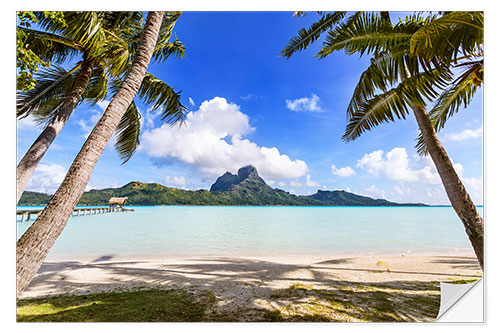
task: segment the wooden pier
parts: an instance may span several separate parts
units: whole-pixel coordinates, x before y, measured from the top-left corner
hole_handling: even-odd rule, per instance
[[[72,213],[72,216],[79,216],[92,215],[108,213],[116,212],[133,211],[133,209],[121,207],[94,207],[92,208],[75,208]],[[15,217],[21,215],[21,222],[30,221],[32,215],[37,215],[37,216],[41,213],[43,209],[37,210],[18,210]]]

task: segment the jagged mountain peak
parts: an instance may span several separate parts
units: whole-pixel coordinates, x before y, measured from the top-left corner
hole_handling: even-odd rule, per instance
[[[226,191],[231,190],[234,186],[239,184],[243,182],[247,179],[251,179],[259,181],[265,184],[265,181],[260,177],[256,168],[252,165],[248,165],[240,168],[237,173],[237,175],[233,174],[229,172],[225,172],[222,176],[218,177],[215,183],[211,186],[210,191]]]

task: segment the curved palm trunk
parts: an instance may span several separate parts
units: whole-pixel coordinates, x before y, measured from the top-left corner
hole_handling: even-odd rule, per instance
[[[122,84],[106,109],[103,115],[91,133],[68,171],[67,175],[47,206],[34,223],[17,242],[17,296],[21,293],[28,285],[38,270],[53,244],[64,228],[82,194],[89,180],[94,167],[123,115],[135,96],[139,89],[154,50],[163,16],[163,12],[149,12],[134,60]]]
[[[426,111],[424,107],[410,103],[420,130],[422,134],[429,153],[435,165],[450,202],[452,206],[464,225],[466,232],[472,245],[482,270],[484,271],[484,223],[475,206],[456,172],[444,148],[441,143]],[[405,65],[405,73],[406,78],[410,78],[411,74]]]
[[[469,195],[453,167],[452,163],[440,141],[426,111],[423,107],[412,106],[413,111],[427,147],[430,155],[436,167],[441,179],[448,197],[454,209],[459,217],[462,221],[481,267],[484,271],[483,261],[484,239],[484,226],[483,221]]]
[[[71,115],[72,112],[82,97],[89,83],[93,66],[85,60],[82,65],[71,92],[64,100],[57,114],[49,125],[45,128],[26,153],[16,168],[17,188],[16,204],[18,202],[36,167],[56,137],[60,132]]]

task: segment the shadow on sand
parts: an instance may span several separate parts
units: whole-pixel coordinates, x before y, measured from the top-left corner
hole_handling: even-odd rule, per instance
[[[36,290],[50,291],[54,295],[69,293],[80,295],[121,291],[135,291],[144,289],[175,290],[195,295],[207,291],[213,294],[215,302],[204,305],[203,316],[190,321],[405,321],[435,321],[439,308],[439,282],[451,279],[479,279],[477,262],[469,257],[429,257],[428,262],[452,266],[452,272],[395,270],[388,273],[381,269],[357,268],[350,267],[355,257],[323,261],[308,265],[287,264],[258,260],[231,258],[213,258],[197,259],[191,263],[187,259],[177,264],[158,261],[154,264],[137,261],[109,261],[113,256],[107,255],[96,259],[87,264],[75,262],[44,263],[27,290],[30,297],[37,296]],[[377,282],[367,282],[362,279],[365,274],[390,276]],[[33,302],[51,302],[50,298],[30,301]],[[36,320],[36,317],[17,318],[20,320]],[[19,304],[26,304],[31,300],[21,300]],[[348,278],[353,274],[359,275],[354,279]],[[168,321],[176,321],[167,315]],[[38,321],[50,321],[50,317],[44,319]],[[110,321],[103,318],[96,321]],[[111,310],[103,308],[104,312]],[[135,321],[132,316],[129,321]]]

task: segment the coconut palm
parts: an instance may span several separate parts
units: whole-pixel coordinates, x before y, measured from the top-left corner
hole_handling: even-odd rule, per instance
[[[26,288],[45,258],[53,244],[64,228],[73,210],[84,191],[95,165],[109,140],[120,123],[129,106],[140,89],[149,63],[155,50],[164,12],[149,12],[142,34],[138,42],[132,63],[127,73],[101,118],[92,131],[68,171],[67,175],[47,206],[33,224],[17,242],[17,291],[18,295]],[[181,107],[175,110],[171,110],[165,115],[175,122],[183,117],[184,111]]]
[[[46,31],[41,31],[20,27],[28,37],[26,42],[43,61],[65,62],[81,53],[82,59],[68,72],[58,65],[43,70],[36,76],[37,84],[34,89],[27,91],[18,91],[18,117],[22,118],[31,115],[37,120],[46,124],[45,128],[21,160],[17,168],[17,200],[18,202],[37,165],[78,104],[82,102],[93,104],[103,100],[107,95],[109,85],[111,94],[119,86],[125,72],[137,48],[143,21],[143,12],[64,12],[64,22],[37,13],[40,24]],[[180,107],[180,96],[168,85],[148,73],[139,95],[148,103],[154,103],[153,109],[163,108],[164,118],[170,110]],[[118,127],[116,149],[125,162],[133,155],[139,143],[140,114],[133,102]],[[179,40],[170,41],[173,28],[181,13],[173,12],[162,22],[159,41],[154,49],[153,60],[163,61],[171,55],[182,56],[185,48]]]
[[[483,221],[456,172],[436,133],[436,128],[441,128],[447,119],[457,111],[460,105],[467,105],[476,89],[470,84],[478,81],[472,79],[482,72],[482,61],[470,61],[482,48],[482,13],[472,12],[452,13],[454,12],[421,17],[417,15],[411,16],[393,25],[385,18],[373,13],[363,13],[352,21],[339,23],[329,30],[317,57],[324,58],[333,52],[343,50],[349,55],[357,53],[372,55],[370,66],[362,73],[347,109],[348,121],[343,140],[348,141],[354,140],[366,131],[371,129],[382,123],[403,119],[412,111],[419,126],[421,138],[417,146],[420,151],[429,153],[440,176],[448,197],[455,211],[462,221],[480,264],[483,269]],[[457,71],[456,66],[464,66],[468,69],[456,79]],[[436,101],[430,115],[426,110],[426,103]],[[291,53],[285,48],[283,52],[285,57]],[[464,63],[459,62],[464,59],[468,60]]]

